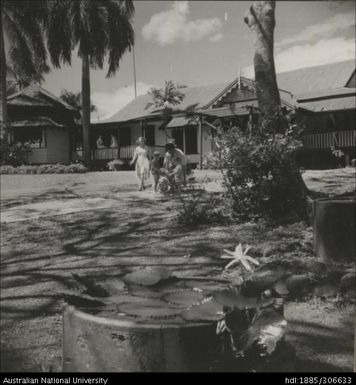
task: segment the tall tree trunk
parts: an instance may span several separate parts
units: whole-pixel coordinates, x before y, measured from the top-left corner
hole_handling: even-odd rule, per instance
[[[254,1],[245,16],[244,21],[249,27],[253,34],[255,50],[254,59],[254,64],[256,88],[256,92],[258,100],[258,105],[265,123],[274,120],[274,130],[279,131],[279,123],[275,121],[280,117],[280,108],[281,108],[279,91],[277,84],[274,60],[274,39],[275,17],[275,1]]]
[[[86,167],[90,167],[91,160],[90,139],[90,70],[89,55],[83,55],[82,60],[82,116],[83,138],[83,157],[84,163]]]
[[[281,102],[277,83],[274,59],[274,39],[275,17],[275,1],[254,1],[245,15],[244,20],[252,32],[254,37],[255,54],[254,55],[254,64],[256,88],[256,93],[258,101],[258,106],[262,115],[262,129],[267,130],[274,133],[279,132],[284,132],[288,124],[281,111]],[[308,195],[312,195],[312,193],[305,184],[295,163],[295,171],[298,181],[298,187]]]
[[[4,33],[3,29],[4,27],[2,17],[2,12],[0,15],[0,75],[0,83],[1,81],[0,88],[1,107],[0,116],[0,135],[3,141],[6,143],[8,142],[8,131],[7,108],[7,100],[6,77],[6,62],[4,38]]]

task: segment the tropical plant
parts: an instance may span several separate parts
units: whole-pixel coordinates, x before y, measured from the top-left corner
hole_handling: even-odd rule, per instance
[[[239,264],[242,264],[245,268],[246,270],[251,271],[252,271],[252,267],[251,267],[250,263],[252,263],[258,266],[259,262],[255,259],[246,254],[251,248],[248,244],[247,246],[246,244],[245,249],[241,243],[237,245],[234,252],[224,249],[224,252],[228,254],[226,255],[222,255],[221,258],[224,259],[229,259],[233,260],[229,262],[225,267],[225,269],[229,269],[229,268]]]
[[[124,53],[134,45],[134,33],[132,25],[132,19],[134,12],[134,6],[131,0],[116,1],[112,0],[58,0],[49,3],[49,17],[47,21],[47,34],[48,48],[53,65],[58,68],[62,63],[71,64],[72,51],[77,47],[79,56],[82,62],[82,116],[83,138],[83,153],[85,165],[90,165],[90,68],[103,68],[106,57],[108,64],[107,76],[113,76],[118,69],[120,61]]]
[[[222,139],[223,148],[220,159],[220,167],[223,173],[227,196],[226,203],[230,202],[232,213],[236,218],[243,221],[257,219],[265,217],[277,221],[289,219],[307,219],[307,199],[303,190],[295,187],[299,184],[300,171],[295,163],[294,154],[302,145],[295,133],[274,134],[258,130],[254,135],[237,128],[223,134]]]
[[[125,163],[121,160],[119,159],[115,159],[117,160],[113,160],[107,163],[107,168],[111,171],[116,171],[121,170]]]
[[[75,93],[70,91],[64,90],[62,90],[60,96],[61,99],[66,103],[75,109],[76,113],[76,119],[81,120],[82,112],[82,96],[81,92],[79,92]],[[98,109],[97,108],[94,104],[90,104],[90,112],[94,112]]]
[[[43,31],[44,22],[46,18],[47,10],[46,1],[12,0],[2,0],[0,4],[1,9],[0,26],[0,76],[1,102],[2,106],[0,115],[1,125],[1,135],[4,141],[7,141],[8,132],[7,111],[7,64],[12,63],[14,71],[21,73],[25,78],[41,82],[43,74],[49,71],[46,59],[47,55],[44,38]],[[5,38],[8,45],[8,50],[5,46]]]
[[[169,81],[165,81],[165,85],[164,89],[152,88],[147,92],[152,98],[152,102],[147,103],[146,108],[153,107],[161,109],[165,112],[165,111],[169,111],[173,110],[175,106],[179,105],[183,100],[185,96],[184,92],[180,91],[187,86],[177,84],[170,80]]]
[[[20,91],[27,87],[32,83],[35,82],[39,82],[39,79],[34,78],[36,79],[30,77],[25,74],[19,69],[12,65],[7,64],[7,82],[6,80],[7,87],[7,95],[10,95]]]

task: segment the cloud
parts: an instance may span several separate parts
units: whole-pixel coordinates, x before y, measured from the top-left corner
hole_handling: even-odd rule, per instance
[[[218,33],[214,35],[209,38],[210,41],[213,42],[217,42],[222,40],[224,36],[223,33]]]
[[[207,37],[210,41],[215,42],[221,40],[223,36],[221,30],[223,24],[219,18],[188,20],[188,16],[190,12],[188,1],[175,1],[169,10],[160,12],[152,16],[148,23],[142,27],[142,34],[145,40],[149,41],[154,41],[161,45],[169,45],[179,41],[188,42],[199,41]]]
[[[348,60],[355,59],[355,43],[354,39],[348,38],[340,38],[323,39],[313,44],[305,44],[292,46],[275,54],[275,60],[276,72],[283,72],[308,67]],[[242,75],[246,77],[254,78],[254,70],[253,66],[243,68]]]
[[[93,121],[99,119],[105,119],[109,118],[125,106],[134,99],[134,84],[124,87],[118,89],[113,92],[94,92],[91,96],[91,100],[93,104],[97,107],[97,111],[92,113]],[[137,96],[142,95],[147,93],[147,92],[152,86],[142,82],[137,82]]]
[[[276,42],[275,47],[277,51],[288,45],[306,42],[311,43],[313,40],[321,38],[324,39],[334,36],[338,32],[349,28],[355,26],[355,21],[353,12],[348,13],[337,14],[323,22],[318,24],[312,25],[306,28],[297,34],[295,35]]]

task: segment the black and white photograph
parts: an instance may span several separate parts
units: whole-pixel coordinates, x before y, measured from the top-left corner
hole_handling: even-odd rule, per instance
[[[282,384],[351,384],[356,370],[355,262],[356,258],[356,145],[355,0],[320,1],[52,0],[1,0],[0,31],[1,262],[0,269],[0,368],[2,384],[111,384],[114,373],[224,373],[252,377],[265,373],[283,373]]]

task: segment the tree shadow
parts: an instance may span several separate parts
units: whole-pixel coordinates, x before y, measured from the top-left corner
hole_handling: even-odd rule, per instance
[[[301,321],[288,321],[288,337],[295,346],[297,351],[297,364],[296,371],[311,372],[331,372],[352,371],[353,343],[353,333],[352,328],[348,329],[336,327],[330,327],[313,322]],[[334,356],[343,357],[349,357],[350,367],[348,365],[347,359],[342,359],[342,363],[335,362]]]

